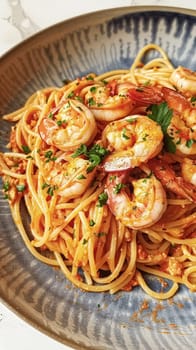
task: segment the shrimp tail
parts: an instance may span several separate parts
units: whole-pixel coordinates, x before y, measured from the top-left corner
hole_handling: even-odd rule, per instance
[[[174,171],[165,161],[153,159],[148,162],[148,165],[155,175],[161,182],[165,188],[183,198],[185,198],[191,201],[196,202],[196,190],[195,186],[190,183],[186,182],[183,178],[184,177],[177,177]]]
[[[152,104],[159,104],[164,101],[164,96],[162,92],[162,89],[157,86],[155,87],[147,87],[143,86],[141,87],[137,87],[129,89],[129,97],[135,102],[137,106],[145,106],[147,107],[151,105]]]

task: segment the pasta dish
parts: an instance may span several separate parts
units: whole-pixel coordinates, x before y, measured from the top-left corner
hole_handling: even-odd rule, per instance
[[[20,109],[4,116],[5,121],[15,123],[11,128],[8,151],[0,154],[0,171],[3,181],[3,192],[9,203],[14,221],[27,247],[35,257],[45,263],[55,267],[60,267],[66,278],[79,288],[87,291],[115,293],[120,290],[129,291],[138,285],[147,293],[156,299],[168,299],[176,293],[180,284],[184,284],[192,291],[196,291],[196,73],[184,67],[174,67],[163,50],[157,45],[151,44],[146,46],[139,52],[130,68],[112,71],[99,75],[92,73],[72,81],[68,81],[61,87],[49,87],[35,92]],[[164,278],[173,281],[167,290],[156,291],[151,289],[145,279],[145,272],[157,276],[160,280]],[[21,203],[25,203],[29,216],[29,230],[26,230],[21,212]],[[155,58],[146,63],[145,57],[148,50],[154,50],[158,53]]]

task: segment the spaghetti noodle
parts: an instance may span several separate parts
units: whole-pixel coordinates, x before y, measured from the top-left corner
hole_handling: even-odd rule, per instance
[[[0,155],[0,167],[3,180],[3,190],[9,202],[13,218],[27,247],[36,258],[47,264],[60,267],[65,276],[76,286],[85,290],[96,292],[107,291],[114,293],[120,290],[130,290],[138,284],[151,296],[160,299],[165,299],[175,295],[179,283],[184,284],[192,291],[196,291],[196,211],[195,166],[196,144],[195,102],[196,90],[192,87],[195,83],[195,74],[182,67],[175,69],[161,48],[152,44],[143,48],[138,54],[130,69],[113,71],[100,75],[90,74],[72,81],[60,88],[53,87],[40,90],[33,94],[22,108],[3,117],[7,120],[16,123],[11,132],[9,145],[10,151]],[[173,281],[173,286],[165,292],[152,291],[145,282],[142,271]],[[30,217],[30,236],[25,230],[21,213],[21,203],[23,199]],[[145,64],[142,61],[148,50],[156,50],[161,55]],[[190,90],[189,85],[190,75],[192,80]],[[179,89],[185,83],[185,88]]]

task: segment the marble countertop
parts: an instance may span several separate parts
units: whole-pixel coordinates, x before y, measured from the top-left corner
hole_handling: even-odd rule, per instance
[[[86,0],[71,2],[67,0],[1,0],[0,21],[0,30],[1,34],[0,41],[0,56],[17,44],[23,40],[44,28],[48,27],[57,22],[85,13],[103,9],[125,6],[144,5],[150,5],[184,7],[196,10],[196,0],[168,0]],[[13,313],[4,305],[0,303],[0,350],[13,350],[14,348],[22,350],[33,350],[37,347],[49,350],[67,350],[71,348],[58,343],[27,324]]]

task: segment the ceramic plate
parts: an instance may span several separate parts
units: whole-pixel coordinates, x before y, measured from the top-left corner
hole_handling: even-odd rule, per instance
[[[159,302],[144,294],[142,290],[136,288],[130,293],[122,292],[112,295],[105,293],[96,294],[83,292],[77,289],[63,278],[62,273],[36,260],[27,250],[14,224],[6,201],[1,196],[0,207],[0,296],[15,312],[43,332],[56,339],[77,349],[129,350],[134,349],[194,349],[196,322],[196,299],[195,294],[182,287],[172,300]],[[9,52],[0,61],[0,115],[7,113],[21,106],[29,95],[36,90],[46,86],[56,85],[61,86],[66,78],[72,79],[90,72],[101,73],[108,70],[130,66],[138,50],[148,43],[154,42],[165,49],[174,65],[184,65],[196,71],[196,11],[181,10],[157,7],[133,7],[109,10],[81,16],[56,25],[32,37]],[[0,119],[0,147],[2,151],[8,139],[9,125]],[[149,283],[153,283],[152,277]]]

